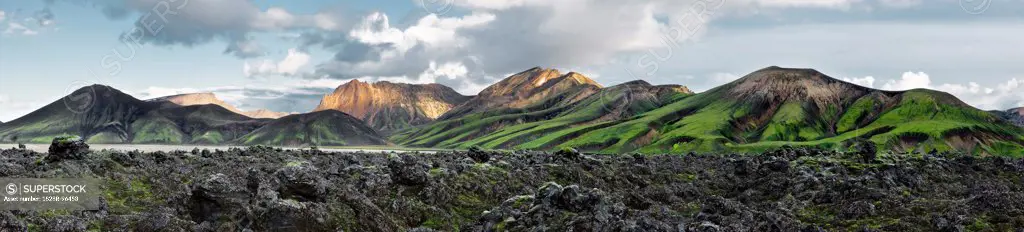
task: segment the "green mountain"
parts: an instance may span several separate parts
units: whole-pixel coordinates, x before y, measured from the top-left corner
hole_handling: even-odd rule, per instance
[[[141,101],[108,86],[92,85],[76,90],[67,96],[57,100],[46,106],[27,115],[4,124],[0,126],[0,141],[7,142],[48,143],[53,137],[66,134],[76,134],[88,139],[96,136],[111,140],[129,140],[131,136],[132,122],[157,106]]]
[[[594,100],[580,101],[576,104],[552,105],[558,97],[551,97],[537,103],[540,107],[511,110],[494,109],[437,122],[395,135],[391,138],[397,143],[412,146],[464,147],[476,145],[489,148],[508,148],[537,149],[571,147],[591,152],[614,153],[636,151],[649,153],[703,151],[759,151],[787,145],[845,149],[853,139],[867,139],[885,148],[899,151],[922,150],[958,150],[986,154],[1021,155],[1024,150],[1023,130],[992,114],[973,108],[949,94],[930,90],[882,91],[859,86],[834,79],[814,70],[769,67],[750,74],[733,82],[699,94],[665,97],[653,104],[634,101],[630,103],[647,107],[635,107],[634,116],[610,118],[604,121],[587,121],[597,115],[607,115],[602,113],[587,114],[585,110],[571,111],[565,109],[593,109]],[[613,91],[615,86],[601,91]]]
[[[133,123],[134,132],[131,143],[150,144],[222,144],[239,138],[257,129],[270,121],[269,119],[254,119],[234,112],[218,105],[210,104],[208,105],[198,105],[164,108],[151,111],[141,117]]]
[[[36,111],[7,123],[0,125],[0,142],[49,143],[53,137],[69,134],[81,136],[91,143],[177,144],[254,144],[250,141],[264,141],[260,144],[289,145],[309,144],[310,138],[299,132],[315,133],[318,137],[311,144],[348,145],[377,145],[384,144],[377,134],[362,122],[343,113],[334,111],[320,114],[295,115],[278,119],[256,119],[240,114],[216,104],[182,106],[164,101],[142,101],[109,86],[93,85],[78,90]],[[267,138],[267,133],[283,133],[272,139]],[[300,128],[297,133],[293,128]]]
[[[250,145],[265,145],[288,146],[311,145],[333,146],[370,145],[384,145],[388,142],[377,134],[374,130],[358,119],[345,113],[334,110],[324,110],[311,113],[286,116],[273,121],[245,136],[239,140],[239,144]]]
[[[517,147],[527,149],[546,149],[563,142],[574,135],[611,125],[616,121],[620,121],[662,106],[693,93],[684,87],[676,85],[653,86],[644,81],[634,81],[602,89],[590,89],[594,86],[584,84],[571,88],[585,91],[562,91],[520,108],[500,107],[492,109],[479,109],[478,112],[455,118],[435,122],[425,127],[404,131],[391,137],[394,142],[410,146],[433,147],[458,147],[465,148],[476,146],[491,148],[502,148]]]

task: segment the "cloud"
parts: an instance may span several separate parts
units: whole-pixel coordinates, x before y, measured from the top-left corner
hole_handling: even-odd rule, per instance
[[[243,68],[243,74],[248,77],[261,76],[286,75],[291,76],[299,74],[300,70],[310,62],[310,55],[308,54],[293,48],[288,50],[287,56],[282,60],[275,63],[270,60],[265,60],[254,62],[245,62]]]
[[[13,21],[7,23],[7,29],[5,29],[3,33],[6,34],[10,34],[31,35],[37,35],[38,31],[30,29],[19,23],[17,23]]]
[[[0,10],[0,22],[4,21],[6,18],[6,12],[2,10]]]
[[[99,7],[109,19],[123,19],[131,15],[138,15],[133,26],[121,34],[121,39],[130,41],[161,46],[184,46],[189,47],[216,41],[226,41],[229,45],[224,52],[242,58],[250,58],[261,54],[254,48],[255,42],[248,39],[251,33],[302,30],[315,30],[330,31],[342,29],[346,24],[343,16],[339,12],[327,11],[305,15],[296,15],[283,8],[271,6],[264,11],[251,0],[192,0],[188,1],[144,0],[120,0],[116,1],[100,0],[87,0]]]
[[[898,79],[887,79],[881,89],[885,90],[898,91],[922,88],[941,91],[949,93],[957,97],[963,101],[977,108],[985,110],[1002,110],[1024,106],[1024,79],[1012,78],[1009,80],[999,83],[994,86],[985,86],[975,82],[933,84],[932,78],[928,73],[922,72],[906,72]],[[869,87],[873,87],[874,78],[869,76],[862,78],[841,78],[845,81],[863,85]]]
[[[231,54],[237,57],[242,58],[248,58],[259,57],[265,55],[262,48],[256,42],[251,39],[243,40],[231,42],[224,52],[226,54]]]
[[[429,14],[406,26],[391,25],[388,15],[377,12],[368,15],[354,25],[346,35],[341,36],[319,33],[307,33],[300,36],[301,48],[317,45],[337,50],[334,59],[318,64],[316,77],[343,79],[369,77],[406,77],[408,81],[413,81],[430,68],[430,64],[458,63],[469,70],[465,83],[490,83],[492,79],[487,78],[521,71],[534,66],[574,69],[605,65],[625,55],[643,53],[679,53],[678,48],[684,41],[700,39],[710,22],[740,9],[763,8],[805,8],[838,9],[864,4],[858,0],[747,0],[731,1],[709,0],[627,0],[623,1],[535,0],[484,1],[454,0],[454,7],[470,13],[461,15],[445,16]]]
[[[890,80],[883,85],[881,89],[890,90],[906,90],[922,88],[931,88],[931,80],[928,74],[921,72],[905,72],[900,79],[896,80]]]
[[[55,19],[54,15],[48,7],[41,10],[37,11],[36,11],[30,19],[34,21],[41,27],[46,27],[51,26],[55,24],[54,17]]]
[[[242,85],[210,87],[206,88],[173,88],[153,86],[131,93],[141,99],[149,99],[171,95],[206,92],[214,93],[220,99],[242,110],[250,110],[265,109],[277,112],[295,112],[302,113],[312,111],[323,97],[348,80],[331,80],[327,79],[313,80],[294,79],[285,81],[277,80],[264,80],[250,79]]]
[[[284,74],[293,75],[297,73],[299,69],[308,64],[310,60],[310,56],[308,54],[298,51],[295,49],[290,49],[285,59],[278,63],[278,72]]]
[[[871,88],[874,88],[875,78],[871,76],[866,76],[868,77],[858,78],[841,78],[841,80],[858,85]]]

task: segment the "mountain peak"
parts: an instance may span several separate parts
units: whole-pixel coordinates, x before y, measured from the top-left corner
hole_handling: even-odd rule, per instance
[[[443,120],[467,114],[501,108],[522,108],[549,99],[549,97],[562,96],[558,104],[566,104],[578,101],[598,91],[603,86],[583,75],[572,71],[563,75],[559,70],[536,67],[510,76],[486,88],[466,103],[455,108],[439,118]]]
[[[371,83],[353,80],[340,86],[332,93],[324,96],[314,112],[329,110],[337,110],[361,119],[375,129],[384,131],[404,128],[405,126],[421,124],[432,120],[469,98],[443,85],[431,84],[421,85],[417,84],[395,83],[384,81]]]
[[[853,97],[858,97],[868,93],[871,89],[842,81],[828,76],[813,69],[786,68],[772,66],[751,73],[721,88],[728,91],[724,96],[740,99],[760,101],[785,102],[790,100],[803,101],[811,101],[823,106],[841,101]]]
[[[288,113],[282,113],[261,109],[254,111],[243,111],[230,104],[220,99],[213,92],[203,92],[199,93],[193,93],[181,94],[157,98],[149,100],[151,102],[168,102],[178,106],[211,105],[216,105],[235,113],[243,115],[252,118],[263,118],[274,119],[289,115]]]

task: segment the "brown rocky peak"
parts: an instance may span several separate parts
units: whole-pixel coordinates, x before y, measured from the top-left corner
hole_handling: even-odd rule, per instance
[[[216,97],[216,95],[212,93],[198,93],[182,94],[163,97],[151,100],[154,101],[164,101],[176,104],[182,106],[202,105],[206,105],[210,104],[217,105],[229,110],[233,111],[237,110],[237,109]]]
[[[784,68],[775,66],[771,66],[751,73],[727,85],[729,91],[726,96],[750,100],[769,100],[775,102],[783,102],[791,100],[813,102],[823,107],[832,104],[840,102],[846,99],[854,98],[865,95],[874,90],[835,79],[813,69]]]
[[[289,115],[288,113],[275,112],[263,109],[260,109],[252,111],[243,111],[227,103],[220,99],[213,93],[205,92],[207,93],[195,93],[175,95],[153,99],[152,101],[160,101],[169,102],[181,106],[206,105],[216,105],[224,108],[232,112],[252,118],[259,118],[274,119]]]
[[[575,72],[571,72],[563,75],[559,70],[536,67],[519,73],[515,74],[484,89],[480,94],[481,97],[511,97],[528,98],[533,95],[551,89],[563,89],[580,85],[592,85],[601,88],[600,84],[585,76]]]
[[[425,123],[438,117],[469,98],[445,86],[434,84],[421,85],[417,84],[395,83],[384,81],[372,83],[356,80],[352,80],[338,87],[334,92],[323,97],[320,104],[314,111],[337,110],[364,120],[377,130],[388,130],[399,129],[404,126]]]

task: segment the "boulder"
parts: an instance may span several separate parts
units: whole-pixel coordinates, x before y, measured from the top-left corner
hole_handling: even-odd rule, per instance
[[[235,180],[224,174],[216,173],[193,185],[188,207],[192,218],[196,223],[205,222],[214,222],[223,219],[222,217],[231,217],[235,211],[242,209],[249,195]]]
[[[326,196],[326,181],[316,167],[311,165],[307,162],[301,161],[294,161],[288,163],[283,167],[276,171],[274,175],[277,177],[281,184],[279,190],[283,198],[293,198],[302,201],[316,201],[322,199]],[[252,189],[253,185],[248,187]]]
[[[75,136],[61,136],[53,139],[48,150],[48,155],[45,160],[48,162],[56,162],[69,159],[78,160],[83,159],[89,151],[89,147],[81,137]]]
[[[419,161],[416,157],[406,154],[396,155],[389,158],[388,167],[391,173],[392,181],[402,185],[415,186],[427,184],[429,177],[428,173],[429,169],[429,166]]]
[[[474,146],[469,149],[467,155],[477,163],[485,163],[489,161],[491,157],[489,153],[480,148],[481,147]]]

